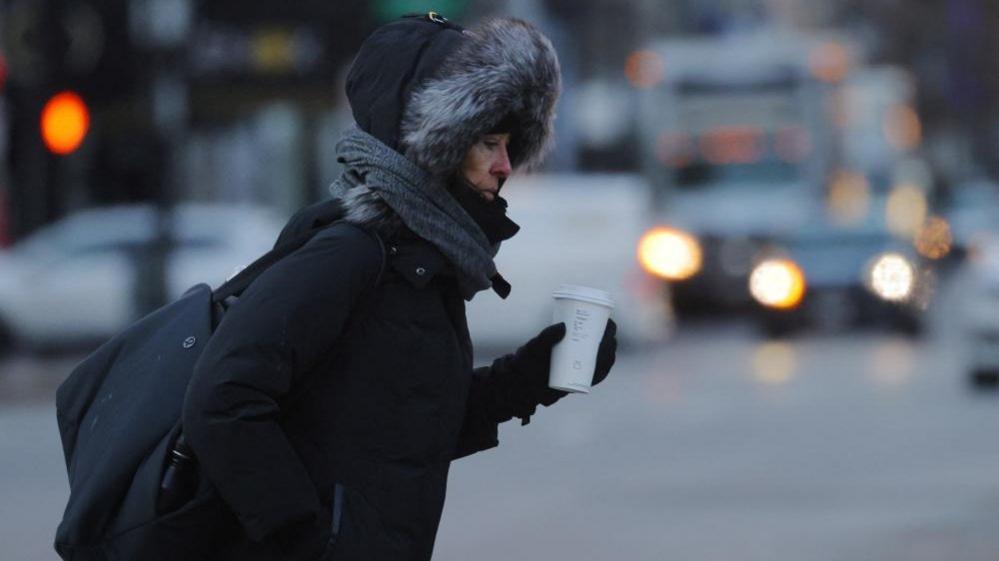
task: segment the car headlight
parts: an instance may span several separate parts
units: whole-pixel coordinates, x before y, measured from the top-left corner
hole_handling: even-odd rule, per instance
[[[869,266],[867,276],[867,282],[871,291],[880,298],[888,301],[899,302],[908,300],[913,294],[916,282],[916,270],[914,265],[904,256],[898,253],[886,252],[876,257]]]
[[[638,259],[643,268],[650,273],[667,280],[676,281],[687,279],[698,273],[702,265],[702,251],[700,245],[695,237],[685,232],[670,228],[660,227],[647,231],[638,242]]]
[[[806,284],[804,275],[798,265],[788,259],[768,259],[759,263],[751,272],[749,280],[749,289],[752,296],[761,304],[768,307],[778,309],[790,309],[798,306],[804,297]]]

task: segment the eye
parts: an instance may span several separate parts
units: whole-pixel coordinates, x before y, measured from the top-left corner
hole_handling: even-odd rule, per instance
[[[487,147],[492,149],[498,147],[500,143],[499,142],[499,141],[489,139],[487,140],[483,140],[483,144]]]

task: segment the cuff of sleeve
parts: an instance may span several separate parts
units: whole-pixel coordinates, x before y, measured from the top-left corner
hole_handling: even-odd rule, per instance
[[[517,415],[521,420],[521,425],[527,425],[530,421],[530,417],[536,413],[538,404],[547,407],[552,405],[567,395],[567,392],[546,387],[538,393],[541,393],[538,399],[538,403],[532,406],[529,411],[525,411],[521,414]]]
[[[461,437],[454,453],[452,459],[459,459],[478,452],[493,448],[498,446],[498,424],[493,422],[489,422],[480,424],[475,430],[468,430],[464,431]]]

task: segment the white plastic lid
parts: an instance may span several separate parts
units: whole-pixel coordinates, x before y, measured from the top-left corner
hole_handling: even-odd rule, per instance
[[[568,299],[579,300],[607,307],[613,309],[615,305],[610,293],[599,289],[581,286],[563,284],[553,292],[553,298],[560,299]]]

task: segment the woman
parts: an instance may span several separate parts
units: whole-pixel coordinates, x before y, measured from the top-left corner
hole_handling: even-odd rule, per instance
[[[208,476],[239,522],[222,540],[222,559],[430,560],[443,505],[449,464],[453,460],[497,445],[497,424],[518,416],[525,425],[539,404],[550,405],[567,394],[546,387],[551,349],[565,334],[565,324],[552,325],[514,353],[475,370],[463,303],[489,287],[504,297],[510,289],[492,262],[501,242],[517,232],[499,192],[513,168],[538,162],[551,141],[554,107],[560,84],[558,63],[550,42],[530,24],[512,19],[494,20],[470,32],[432,14],[394,22],[375,31],[362,45],[348,77],[347,92],[357,125],[338,145],[338,157],[347,170],[333,188],[337,202],[317,204],[298,213],[281,234],[283,239],[337,216],[343,219],[264,273],[227,312],[200,359],[185,404],[183,420],[187,438]],[[616,354],[615,326],[610,322],[602,343],[594,383],[606,377]]]

